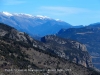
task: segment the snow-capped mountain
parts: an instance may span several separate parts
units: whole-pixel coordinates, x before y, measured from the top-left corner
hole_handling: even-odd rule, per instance
[[[17,13],[12,13],[4,12],[0,12],[0,22],[3,23],[7,24],[21,31],[23,31],[31,35],[31,36],[36,35],[43,36],[49,34],[53,34],[57,33],[60,29],[65,28],[73,27],[71,25],[65,22],[60,20],[56,20],[48,17],[47,16],[43,16],[39,15],[35,16],[29,14]]]

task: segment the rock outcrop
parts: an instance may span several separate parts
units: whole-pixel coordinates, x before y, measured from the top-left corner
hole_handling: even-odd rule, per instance
[[[86,67],[92,67],[91,57],[90,57],[89,53],[88,53],[85,45],[78,42],[71,40],[66,39],[68,40],[66,40],[58,37],[54,35],[46,35],[48,36],[44,36],[41,40],[43,42],[44,42],[47,47],[48,48],[50,49],[48,50],[56,54],[61,57],[72,61],[78,64],[80,64]]]
[[[90,26],[86,26],[82,28],[77,28],[63,29],[59,31],[56,35],[59,37],[66,39],[71,39],[77,41],[86,45],[88,51],[92,58],[93,65],[97,68],[100,69],[100,60],[99,62],[100,58],[100,23],[95,23],[93,24],[88,25]]]

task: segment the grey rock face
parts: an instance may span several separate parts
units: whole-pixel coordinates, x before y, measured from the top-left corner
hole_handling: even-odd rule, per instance
[[[100,58],[100,23],[96,23],[92,24],[88,25],[90,26],[86,26],[82,28],[76,28],[64,29],[63,31],[63,29],[58,32],[57,35],[59,37],[61,37],[67,39],[71,39],[82,43],[86,45],[84,46],[86,46],[88,51],[92,58],[93,65],[97,68],[100,69],[100,60],[99,62]]]
[[[5,36],[7,33],[8,32],[1,29],[0,30],[0,36]]]
[[[91,58],[87,51],[87,49],[85,45],[75,41],[62,39],[63,38],[58,38],[57,36],[51,35],[47,35],[49,36],[45,36],[40,40],[45,43],[48,48],[59,56],[66,59],[70,60],[78,64],[80,64],[86,67],[92,67],[92,65]]]
[[[76,48],[77,48],[83,51],[87,51],[87,49],[85,45],[83,44],[81,44],[77,42],[74,43],[74,44]]]
[[[74,62],[78,64],[80,64],[86,67],[92,67],[91,61],[91,57],[89,55],[85,46],[86,45],[81,44],[78,42],[70,40],[66,40],[53,35],[49,35],[42,38],[41,40],[42,42],[37,41],[33,39],[29,36],[26,34],[22,32],[19,32],[13,28],[7,28],[8,30],[2,28],[2,32],[3,30],[5,34],[3,37],[8,37],[6,38],[12,39],[17,41],[21,41],[21,42],[29,44],[29,45],[43,50],[56,55],[65,59],[67,59]]]

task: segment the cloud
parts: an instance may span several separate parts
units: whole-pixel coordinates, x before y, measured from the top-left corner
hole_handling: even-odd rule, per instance
[[[23,0],[1,0],[0,2],[4,5],[16,5],[25,3],[25,1]]]
[[[43,6],[39,8],[39,9],[41,13],[45,13],[57,15],[70,15],[75,14],[86,13],[90,12],[90,10],[82,8],[70,7],[57,7],[47,6]]]

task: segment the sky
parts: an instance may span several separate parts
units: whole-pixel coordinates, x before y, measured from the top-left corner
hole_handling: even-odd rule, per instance
[[[88,25],[92,23],[100,22],[100,0],[0,0],[0,12],[4,11],[12,13],[23,13],[30,14],[34,16],[38,15],[47,16],[54,19],[59,19],[68,23],[72,25]]]

